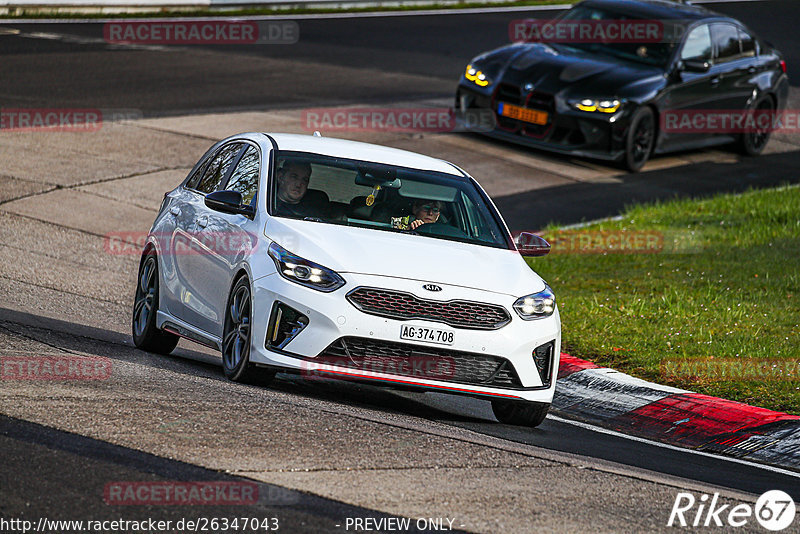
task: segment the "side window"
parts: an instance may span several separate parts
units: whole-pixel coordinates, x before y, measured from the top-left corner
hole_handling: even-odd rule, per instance
[[[741,52],[743,56],[748,57],[754,57],[756,54],[756,44],[754,38],[742,29],[740,27],[738,30],[741,47]]]
[[[215,191],[217,187],[226,174],[231,164],[242,147],[242,143],[232,143],[222,147],[218,153],[214,156],[206,167],[204,174],[200,180],[194,188],[200,192],[206,194]]]
[[[252,200],[256,193],[258,186],[260,164],[259,151],[256,147],[249,145],[247,149],[234,170],[225,189],[241,192],[243,199],[243,204],[249,204]]]
[[[692,30],[687,37],[681,52],[681,59],[685,60],[689,59],[702,60],[711,60],[712,56],[712,50],[710,30],[708,25],[702,25]]]
[[[198,183],[202,177],[206,168],[208,164],[208,159],[206,159],[195,171],[193,175],[190,177],[185,186],[190,189],[196,189]]]
[[[716,61],[720,63],[726,62],[738,58],[741,54],[738,31],[737,27],[729,24],[712,24],[712,32],[713,40],[716,47]]]

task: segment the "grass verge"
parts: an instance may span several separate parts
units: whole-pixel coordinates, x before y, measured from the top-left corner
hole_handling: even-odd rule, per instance
[[[648,380],[800,415],[800,186],[787,187],[723,195],[701,200],[679,200],[629,207],[619,220],[608,221],[575,230],[547,229],[543,235],[553,243],[550,257],[528,259],[530,265],[551,284],[557,297],[562,320],[564,351]]]

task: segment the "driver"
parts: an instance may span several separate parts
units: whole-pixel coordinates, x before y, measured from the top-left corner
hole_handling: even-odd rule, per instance
[[[414,230],[425,224],[436,223],[440,217],[442,206],[441,201],[435,201],[418,199],[413,202],[412,209],[412,215],[395,217],[391,217],[391,224],[393,228],[405,230]]]
[[[306,161],[285,161],[277,173],[277,200],[276,215],[299,217],[312,216],[319,216],[319,206],[314,205],[306,199],[306,195],[312,171],[311,165]]]

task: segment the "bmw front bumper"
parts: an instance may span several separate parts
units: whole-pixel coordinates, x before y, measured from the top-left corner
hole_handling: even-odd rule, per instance
[[[540,101],[526,105],[513,97],[507,99],[503,97],[499,87],[488,94],[481,93],[469,86],[463,84],[458,87],[456,95],[456,108],[463,112],[472,109],[491,109],[496,121],[496,127],[490,131],[481,131],[484,135],[511,142],[562,154],[613,161],[621,159],[624,155],[624,145],[629,119],[626,112],[619,113],[613,121],[607,116],[598,116],[573,110],[565,111],[558,109],[553,95],[542,95]],[[548,112],[548,124],[539,126],[499,115],[497,107],[501,101],[528,108]]]

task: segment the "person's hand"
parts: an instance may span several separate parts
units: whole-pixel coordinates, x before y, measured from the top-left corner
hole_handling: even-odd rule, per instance
[[[416,229],[420,226],[426,223],[425,222],[425,221],[419,219],[415,219],[417,220],[412,221],[409,226],[411,230],[415,230]]]

